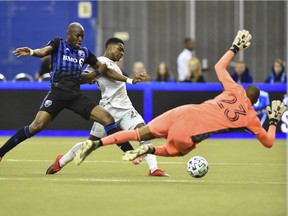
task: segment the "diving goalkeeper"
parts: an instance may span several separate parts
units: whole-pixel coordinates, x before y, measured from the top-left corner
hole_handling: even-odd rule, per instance
[[[185,155],[197,146],[197,144],[214,134],[245,129],[253,133],[264,146],[270,148],[273,144],[275,139],[276,127],[281,117],[286,110],[285,105],[280,101],[272,101],[272,104],[266,108],[269,119],[269,127],[267,131],[263,128],[255,110],[251,106],[256,103],[258,99],[260,91],[256,86],[252,85],[246,89],[234,82],[226,68],[235,55],[240,51],[244,50],[250,46],[251,34],[245,30],[240,30],[234,40],[232,46],[216,64],[214,67],[219,80],[223,87],[224,91],[213,99],[200,104],[193,104],[181,106],[173,109],[157,117],[146,126],[132,131],[124,131],[113,134],[98,141],[86,141],[82,148],[75,155],[74,159],[75,163],[79,165],[91,152],[101,146],[122,143],[128,141],[135,141],[150,140],[156,138],[167,138],[166,145],[156,147],[145,145],[141,146],[137,149],[125,153],[121,159],[130,161],[144,154],[153,154],[168,157]]]

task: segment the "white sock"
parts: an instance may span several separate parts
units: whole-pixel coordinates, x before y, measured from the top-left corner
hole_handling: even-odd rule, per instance
[[[59,159],[59,163],[60,167],[63,167],[74,159],[75,154],[82,146],[84,142],[82,142],[75,144],[60,160]]]
[[[156,170],[158,169],[156,156],[151,154],[147,154],[145,157],[145,159],[149,167],[150,173],[152,173]]]
[[[150,172],[151,173],[152,173],[156,170],[158,169],[157,161],[156,156],[151,154],[148,154],[144,157],[148,165]],[[144,145],[142,144],[148,145],[152,143],[149,141],[142,141],[141,143],[140,141],[140,145]]]

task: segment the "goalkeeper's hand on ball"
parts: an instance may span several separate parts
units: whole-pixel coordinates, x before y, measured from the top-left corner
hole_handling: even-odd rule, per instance
[[[271,106],[272,107],[268,106],[267,105],[266,109],[269,119],[269,125],[273,125],[277,126],[278,122],[279,122],[281,117],[287,109],[287,108],[284,104],[284,103],[279,100],[273,100]]]
[[[230,49],[232,51],[233,51],[236,55],[238,51],[241,51],[248,48],[251,44],[251,42],[250,42],[252,38],[251,34],[246,30],[239,30],[236,37],[235,38]]]

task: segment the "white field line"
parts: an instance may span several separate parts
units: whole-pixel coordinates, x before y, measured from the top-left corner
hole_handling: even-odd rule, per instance
[[[256,163],[210,163],[208,164],[215,165],[221,165],[240,166],[263,166],[261,165],[270,166],[280,166],[278,165],[284,166],[288,164],[282,163],[258,163],[254,162]],[[49,162],[53,162],[55,160],[28,160],[10,159],[3,159],[2,162],[24,162],[33,163],[37,162],[37,163],[41,162],[45,163]],[[120,161],[122,160],[116,161],[109,161],[103,160],[99,161],[95,160],[95,161],[88,160],[84,162],[87,163],[109,163],[113,164],[118,163],[116,164],[123,163],[128,163],[130,162]],[[173,162],[158,162],[158,164],[177,165],[182,165],[187,163],[185,162],[175,162],[171,161]]]
[[[95,182],[116,183],[131,183],[129,182],[136,183],[179,183],[200,184],[211,184],[218,185],[216,184],[225,185],[233,184],[242,185],[287,185],[287,182],[269,182],[251,181],[242,182],[232,181],[222,181],[200,180],[196,179],[186,180],[166,180],[158,178],[154,180],[155,179],[140,180],[142,179],[111,179],[89,178],[53,178],[49,177],[41,178],[33,178],[29,177],[29,178],[22,177],[18,178],[6,177],[0,177],[0,182],[7,181],[31,181],[36,182],[34,181],[45,182]]]

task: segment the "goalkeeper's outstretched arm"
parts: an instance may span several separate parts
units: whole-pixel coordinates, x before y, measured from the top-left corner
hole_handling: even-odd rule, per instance
[[[250,35],[249,31],[244,30],[240,30],[235,38],[229,51],[226,52],[223,56],[216,64],[214,67],[218,78],[224,87],[225,89],[225,85],[224,81],[226,80],[231,83],[232,82],[234,82],[226,68],[230,63],[233,58],[237,53],[238,51],[242,51],[250,46],[250,42],[252,38],[251,33]]]
[[[267,112],[269,120],[269,127],[267,132],[263,129],[260,133],[256,135],[257,138],[265,147],[270,148],[273,146],[275,140],[276,130],[277,124],[278,124],[280,120],[282,115],[284,114],[287,109],[287,108],[284,104],[284,103],[279,100],[275,100],[271,102],[271,107],[269,106],[266,107]]]
[[[227,51],[215,65],[214,68],[216,72],[218,78],[221,83],[223,84],[225,83],[223,83],[225,79],[229,79],[229,80],[233,81],[229,73],[226,68],[228,66],[235,55],[230,49],[229,51]]]
[[[275,140],[276,130],[276,126],[274,125],[269,125],[269,127],[267,133],[263,127],[263,129],[260,133],[256,135],[257,138],[263,145],[264,146],[268,148],[271,148],[273,145]]]

